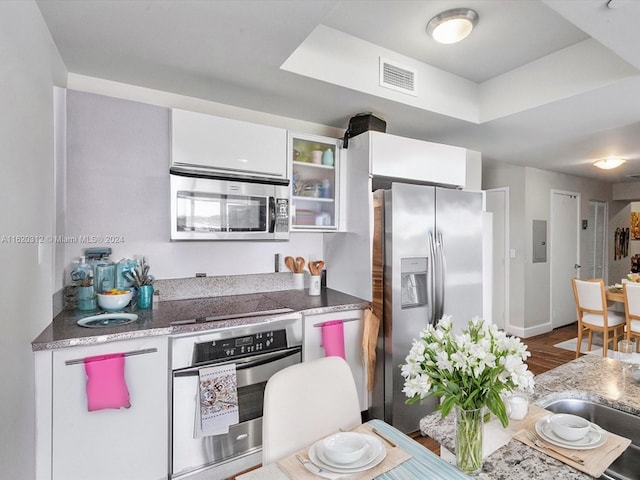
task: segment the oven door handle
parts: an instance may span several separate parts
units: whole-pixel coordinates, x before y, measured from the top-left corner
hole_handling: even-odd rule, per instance
[[[300,353],[302,348],[298,346],[263,354],[255,355],[247,358],[217,362],[206,363],[183,370],[178,370],[173,373],[173,377],[180,377],[197,376],[200,369],[212,366],[217,366],[229,364],[236,364],[236,370],[242,370],[262,365],[286,358]]]

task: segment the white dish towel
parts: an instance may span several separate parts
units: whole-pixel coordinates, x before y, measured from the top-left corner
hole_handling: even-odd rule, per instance
[[[237,424],[239,419],[236,367],[234,364],[200,368],[196,406],[194,437],[198,438],[206,436],[224,434],[228,433],[229,426]]]

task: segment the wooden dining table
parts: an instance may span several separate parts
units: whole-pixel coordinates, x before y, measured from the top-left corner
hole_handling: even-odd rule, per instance
[[[607,287],[605,294],[607,301],[610,301],[615,302],[624,303],[624,295],[622,289],[612,289],[609,287]]]

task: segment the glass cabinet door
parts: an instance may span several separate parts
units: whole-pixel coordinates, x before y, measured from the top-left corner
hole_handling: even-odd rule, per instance
[[[338,140],[326,137],[289,133],[289,157],[292,163],[291,194],[291,230],[306,231],[335,231],[339,227],[338,218],[339,182],[338,175],[339,155]]]

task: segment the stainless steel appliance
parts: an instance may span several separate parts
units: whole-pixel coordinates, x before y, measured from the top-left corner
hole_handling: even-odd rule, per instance
[[[226,478],[261,463],[262,417],[264,389],[269,378],[277,371],[302,361],[302,320],[299,314],[291,313],[272,316],[256,314],[256,325],[223,328],[214,332],[201,334],[188,334],[171,337],[171,367],[172,371],[170,468],[171,478],[199,479],[204,478]],[[200,408],[199,397],[199,370],[204,367],[234,363],[236,367],[239,417],[239,423],[231,426],[227,434],[195,438],[196,409]]]
[[[395,136],[380,132],[368,131],[350,139],[346,172],[345,202],[347,206],[347,233],[324,233],[324,260],[333,267],[326,286],[371,301],[374,313],[383,321],[377,348],[375,386],[370,402],[369,416],[383,419],[405,432],[418,430],[418,419],[434,410],[434,402],[423,405],[406,405],[400,367],[409,352],[413,340],[427,324],[441,318],[442,314],[451,314],[458,329],[474,316],[483,316],[483,307],[488,312],[489,308],[483,304],[483,295],[489,299],[490,287],[482,286],[484,234],[483,193],[458,190],[466,183],[470,152],[463,148]]]
[[[204,171],[173,166],[170,171],[171,205],[171,240],[287,240],[289,236],[289,180],[249,177],[232,177]]]
[[[402,391],[404,383],[399,366],[404,362],[414,340],[428,324],[435,324],[444,314],[451,315],[455,329],[460,330],[473,317],[483,315],[482,257],[483,239],[482,193],[393,182],[389,190],[379,190],[374,193],[374,250],[383,253],[374,257],[373,271],[382,271],[382,290],[374,288],[374,303],[381,304],[383,312],[383,344],[378,357],[385,360],[377,363],[378,375],[371,413],[375,418],[382,418],[404,432],[417,431],[420,418],[434,410],[435,400],[429,400],[426,404],[406,405],[406,396]]]

